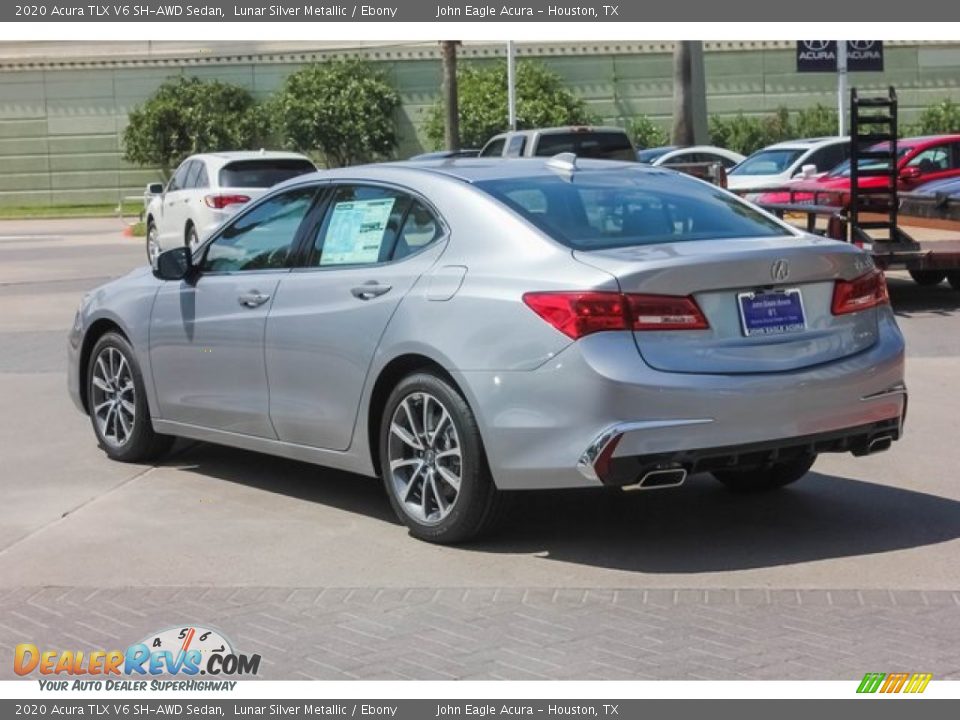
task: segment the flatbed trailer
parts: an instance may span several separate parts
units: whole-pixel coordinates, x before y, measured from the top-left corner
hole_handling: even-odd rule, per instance
[[[837,190],[818,191],[783,189],[788,195],[787,203],[759,203],[760,207],[783,219],[792,214],[805,216],[805,229],[810,232],[853,243],[871,254],[878,268],[907,270],[917,283],[931,286],[947,279],[954,288],[960,290],[960,238],[918,242],[902,228],[899,219],[906,213],[929,220],[939,220],[946,224],[956,221],[960,233],[960,201],[899,193],[897,159],[897,99],[895,90],[891,87],[886,97],[859,98],[856,88],[851,90],[851,180],[849,192],[839,194]],[[860,187],[860,177],[886,177],[887,183],[881,187]],[[861,166],[861,160],[872,161],[880,167]],[[885,143],[889,149],[878,151],[877,146]]]

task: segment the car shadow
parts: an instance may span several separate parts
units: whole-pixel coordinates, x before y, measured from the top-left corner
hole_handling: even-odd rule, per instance
[[[456,546],[461,553],[536,555],[548,559],[618,570],[660,574],[713,572],[773,567],[834,558],[869,555],[941,543],[960,537],[960,502],[920,492],[853,479],[813,472],[794,485],[776,492],[748,495],[733,494],[706,475],[693,476],[681,488],[649,491],[580,490],[509,493],[503,524],[486,540]],[[378,480],[260,454],[199,443],[185,448],[167,463],[186,471],[319,504],[393,524],[397,523]]]
[[[910,279],[892,276],[888,274],[887,279],[892,306],[896,315],[903,318],[910,317],[915,314],[940,315],[948,317],[954,315],[960,308],[960,291],[955,290],[945,281],[933,286],[920,286]]]

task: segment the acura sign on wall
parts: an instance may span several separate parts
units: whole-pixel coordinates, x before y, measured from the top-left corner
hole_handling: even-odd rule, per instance
[[[797,41],[797,72],[837,72],[837,41],[815,40]],[[851,72],[862,72],[883,71],[883,41],[852,40],[846,41],[847,55],[847,69]]]

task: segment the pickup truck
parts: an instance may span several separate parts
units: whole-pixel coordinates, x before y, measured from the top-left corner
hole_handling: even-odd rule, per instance
[[[480,152],[480,157],[504,157],[508,158],[553,156],[562,153],[573,153],[580,158],[606,159],[636,161],[636,151],[626,132],[622,128],[614,127],[568,126],[512,131],[496,135],[487,142]]]

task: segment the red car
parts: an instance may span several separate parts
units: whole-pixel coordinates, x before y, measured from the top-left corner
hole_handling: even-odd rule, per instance
[[[947,178],[960,177],[960,134],[908,138],[898,140],[898,190],[909,191],[923,183]],[[780,190],[764,193],[750,199],[760,204],[797,203],[814,203],[818,205],[836,205],[842,207],[849,203],[850,187],[850,162],[849,159],[819,178],[793,181]],[[888,185],[888,178],[884,176],[860,176],[860,187],[880,187]],[[884,160],[860,159],[860,169],[881,169],[886,165]],[[881,143],[870,148],[872,150],[888,150],[887,143]]]

